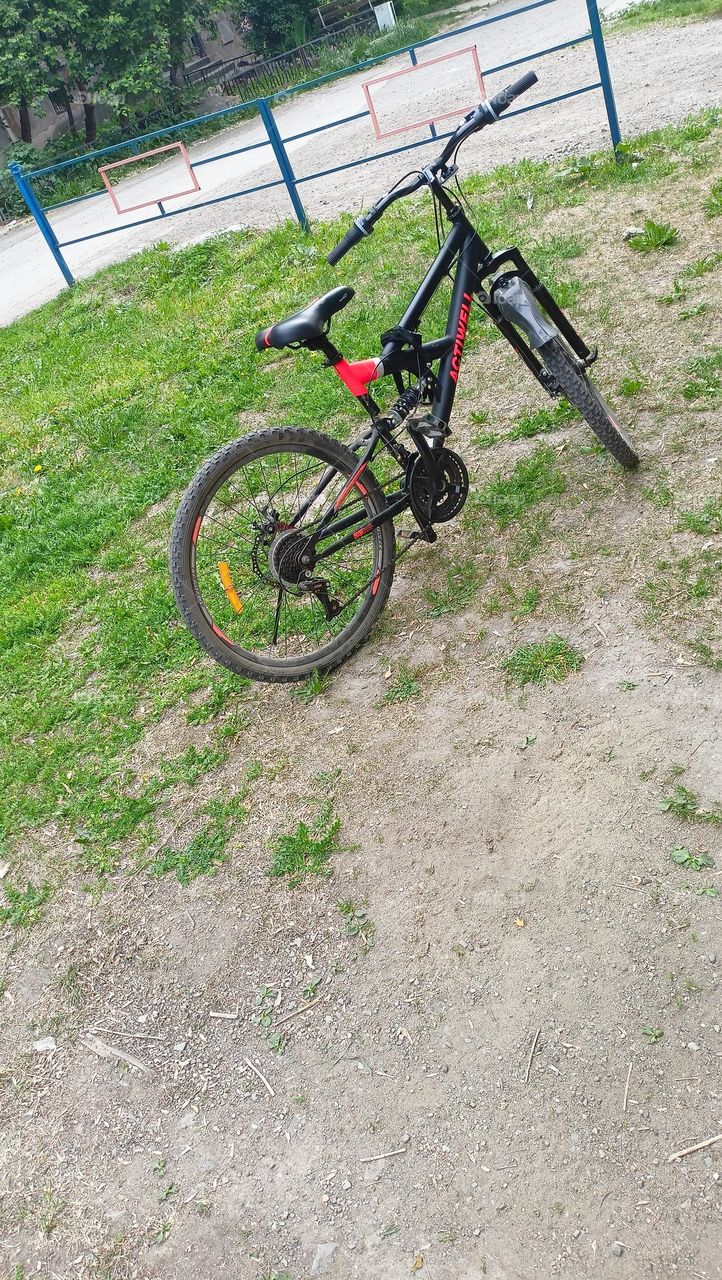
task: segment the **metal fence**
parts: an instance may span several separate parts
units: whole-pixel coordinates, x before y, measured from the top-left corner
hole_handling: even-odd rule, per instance
[[[26,172],[16,163],[9,165],[9,171],[68,285],[74,284],[74,277],[62,251],[77,244],[207,207],[285,185],[295,215],[304,230],[309,224],[299,192],[300,185],[402,152],[414,150],[450,136],[453,130],[440,134],[433,126],[424,138],[301,176],[295,174],[285,145],[350,123],[369,115],[368,108],[282,138],[271,104],[285,98],[406,54],[415,65],[418,50],[500,22],[512,21],[518,15],[550,6],[557,0],[534,0],[515,9],[491,16],[345,68],[238,105],[151,132],[122,143]],[[43,207],[33,186],[39,179],[112,154],[140,152],[140,144],[175,135],[218,119],[249,112],[250,108],[257,112],[267,134],[264,140],[189,162],[193,172],[208,164],[270,146],[281,174],[278,178],[169,211],[159,200],[157,213],[60,242],[48,216],[51,211],[108,194],[105,187]],[[588,33],[482,70],[484,75],[499,73],[592,40],[599,76],[591,83],[505,113],[505,119],[591,92],[602,91],[612,144],[615,150],[621,139],[615,103],[596,0],[585,0],[590,24]]]

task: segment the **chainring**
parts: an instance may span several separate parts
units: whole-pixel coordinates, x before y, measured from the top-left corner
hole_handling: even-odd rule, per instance
[[[429,517],[430,484],[422,456],[417,453],[412,462],[409,487],[409,498],[411,507],[415,517],[423,527],[430,523],[443,523],[451,520],[461,511],[467,499],[469,487],[468,473],[462,459],[452,450],[442,448],[436,455],[442,477],[443,485],[441,494],[436,498]]]

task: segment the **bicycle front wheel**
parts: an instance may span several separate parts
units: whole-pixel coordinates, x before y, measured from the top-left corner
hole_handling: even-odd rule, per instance
[[[581,414],[601,443],[624,468],[632,470],[638,466],[639,458],[628,438],[585,371],[579,367],[579,363],[560,338],[555,338],[539,348],[537,353],[565,397]]]
[[[293,681],[332,669],[348,657],[369,633],[388,599],[393,575],[395,539],[391,519],[372,526],[371,522],[387,510],[383,491],[368,467],[359,474],[359,461],[344,445],[310,429],[283,428],[253,434],[223,447],[201,467],[182,499],[172,530],[168,559],[175,598],[183,620],[200,644],[215,660],[238,674],[262,681]]]

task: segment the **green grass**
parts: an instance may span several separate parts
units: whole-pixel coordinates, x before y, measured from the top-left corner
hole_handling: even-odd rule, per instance
[[[570,674],[580,670],[585,657],[568,642],[558,635],[552,635],[543,641],[520,646],[512,652],[503,664],[509,681],[522,687],[530,683],[541,685],[551,682],[560,682]]]
[[[268,876],[276,878],[287,877],[290,887],[297,887],[309,876],[330,876],[331,870],[328,864],[333,855],[344,850],[338,837],[341,825],[340,819],[334,815],[331,805],[327,803],[312,826],[301,820],[292,832],[276,836],[270,844],[272,859],[267,871]]]
[[[157,877],[173,872],[182,885],[190,885],[198,876],[212,874],[228,857],[227,846],[235,827],[246,819],[247,811],[244,801],[245,791],[240,795],[224,800],[214,799],[201,809],[201,814],[210,819],[188,844],[180,848],[167,847],[162,849],[152,861],[146,864],[150,875]]]
[[[709,196],[704,203],[704,208],[706,215],[710,218],[722,216],[722,179],[718,179],[711,187]],[[720,12],[722,12],[722,2],[720,5]]]
[[[6,905],[0,905],[0,924],[9,924],[15,928],[29,927],[36,923],[41,914],[42,908],[52,895],[52,890],[49,884],[45,883],[38,887],[28,882],[26,889],[22,891],[8,886],[4,886],[4,894]]]
[[[419,672],[410,670],[406,663],[401,663],[397,672],[391,677],[386,691],[381,701],[385,704],[395,704],[404,702],[421,695],[421,687],[417,677]]]
[[[652,252],[671,247],[677,244],[679,237],[679,231],[670,224],[659,223],[652,219],[645,219],[643,231],[630,237],[629,243],[632,248],[640,252]]]
[[[562,400],[556,405],[524,413],[519,416],[507,434],[509,440],[531,438],[537,435],[555,431],[579,417],[577,410],[566,401]]]
[[[557,459],[553,450],[547,446],[539,446],[529,458],[519,460],[508,474],[498,473],[496,477],[479,491],[474,500],[473,507],[483,509],[499,528],[503,530],[514,521],[518,521],[528,510],[548,498],[560,495],[566,488],[566,482],[556,463]]]
[[[683,821],[694,821],[717,825],[722,824],[722,809],[718,806],[707,808],[700,807],[699,798],[696,794],[679,784],[659,802],[659,809]]]
[[[439,617],[464,610],[470,605],[486,577],[474,560],[462,562],[453,562],[446,569],[446,584],[440,589],[429,589],[424,592],[429,605],[430,616]]]
[[[716,401],[722,398],[722,347],[709,354],[696,357],[688,361],[685,366],[686,370],[689,375],[682,388],[682,394],[686,400],[697,400]]]
[[[176,497],[205,457],[258,422],[293,421],[349,439],[359,421],[344,389],[309,352],[258,357],[252,340],[256,329],[339,283],[323,256],[349,223],[317,224],[312,237],[290,224],[262,233],[236,232],[175,252],[162,244],[100,273],[0,333],[0,374],[5,392],[0,417],[0,719],[0,858],[11,863],[4,894],[25,894],[28,880],[51,887],[103,882],[122,866],[189,879],[221,865],[229,843],[211,813],[202,814],[202,832],[147,861],[160,818],[173,818],[174,788],[198,785],[216,769],[254,708],[259,692],[206,660],[178,619],[167,576],[166,547]],[[608,151],[564,167],[526,161],[465,180],[482,235],[497,247],[513,240],[538,243],[537,257],[556,269],[583,247],[571,237],[538,238],[548,213],[581,203],[594,190],[637,190],[670,178],[709,173],[718,143],[722,113],[712,111],[630,143],[641,160],[616,164]],[[375,235],[357,247],[349,264],[358,300],[334,321],[333,338],[351,359],[377,350],[379,333],[396,322],[408,300],[408,280],[421,276],[435,250],[434,225],[427,203],[392,209]],[[567,485],[553,451],[544,447],[483,485],[466,506],[499,528],[515,525],[509,557],[517,564],[528,561],[543,537],[548,510]],[[174,708],[192,725],[209,724],[209,741],[155,766],[150,778],[132,764],[134,750]],[[28,833],[52,821],[72,851],[60,867],[32,867],[21,860]],[[463,572],[428,600],[433,610],[461,607],[470,585]],[[424,337],[443,333],[448,296],[441,293],[425,315]],[[481,326],[474,316],[467,339],[470,351],[481,341]]]
[[[615,29],[636,29],[658,23],[675,23],[693,19],[712,19],[722,15],[722,0],[641,0],[641,3],[631,3],[627,9],[607,21]]]
[[[722,533],[722,498],[710,499],[697,511],[680,511],[677,528],[681,530],[687,530],[703,536],[707,536]]]

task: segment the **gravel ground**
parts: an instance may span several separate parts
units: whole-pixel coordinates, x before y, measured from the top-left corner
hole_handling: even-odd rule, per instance
[[[722,20],[611,36],[607,46],[623,136],[682,118],[690,111],[722,102]],[[471,139],[464,149],[464,168],[482,170],[525,157],[544,159],[604,146],[609,138],[601,94],[596,91],[508,121]],[[67,249],[67,260],[79,279],[160,239],[181,245],[239,225],[270,226],[290,215],[286,190],[278,188],[91,241]],[[24,222],[0,235],[0,323],[7,323],[55,295],[63,284],[59,272],[33,224]],[[587,29],[586,6],[579,0],[560,0],[555,6],[481,29],[475,36],[482,67],[490,67],[581,34]],[[299,190],[310,218],[317,219],[364,208],[409,166],[434,153],[424,148],[306,183]],[[366,118],[311,138],[289,143],[288,149],[298,178],[328,169],[350,157],[372,156],[404,139],[377,142]],[[284,137],[365,108],[361,88],[366,72],[289,102],[276,113]],[[532,62],[541,80],[527,101],[541,100],[595,81],[596,65],[591,43]],[[239,188],[275,180],[276,167],[263,162],[264,150],[200,167],[201,197],[216,198]],[[120,225],[143,212],[119,220],[104,197],[53,214],[53,223],[62,241]],[[203,159],[261,139],[259,127],[250,121],[191,149],[194,159]],[[145,198],[157,195],[159,181],[177,190],[177,164],[154,169],[153,176],[127,183],[126,198],[147,186]],[[399,121],[407,109],[408,81],[399,79],[394,88]],[[485,77],[490,94],[518,73],[509,71]],[[441,49],[464,48],[474,36],[454,36]],[[386,64],[386,70],[406,63],[402,60]],[[514,7],[509,0],[498,11]]]

